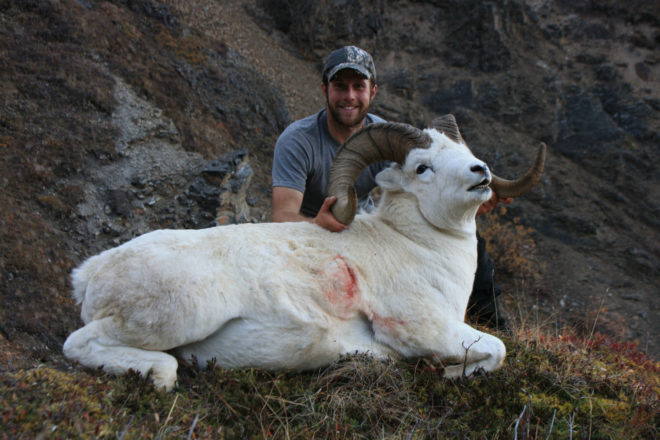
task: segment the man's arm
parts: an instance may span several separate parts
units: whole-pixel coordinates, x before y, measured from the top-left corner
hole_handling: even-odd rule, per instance
[[[304,216],[300,213],[300,209],[303,199],[303,193],[297,190],[291,188],[274,186],[272,194],[272,221],[277,222],[286,222],[305,221],[317,224],[322,227],[332,232],[341,232],[349,227],[341,223],[336,219],[330,210],[331,205],[336,201],[336,197],[330,197],[326,198],[316,217],[313,218]]]

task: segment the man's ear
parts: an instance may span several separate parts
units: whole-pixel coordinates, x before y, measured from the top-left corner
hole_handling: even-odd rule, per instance
[[[328,95],[327,94],[327,87],[324,81],[323,83],[322,81],[321,86],[323,94],[327,100]]]
[[[389,191],[399,189],[402,187],[402,181],[403,175],[400,164],[394,164],[385,169],[378,174],[375,179],[377,184],[384,189]]]
[[[372,101],[375,97],[378,87],[375,83],[372,88],[371,95],[371,99]]]

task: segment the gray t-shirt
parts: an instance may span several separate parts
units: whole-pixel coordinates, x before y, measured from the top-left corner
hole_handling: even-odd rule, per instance
[[[316,114],[294,122],[285,129],[276,142],[273,161],[272,174],[272,186],[292,188],[303,193],[303,200],[300,213],[313,218],[318,213],[327,194],[327,189],[330,170],[333,161],[340,144],[330,135],[327,124],[326,109]],[[375,179],[376,174],[386,167],[390,162],[381,162],[370,165],[356,180],[355,187],[362,208],[370,203],[369,192],[376,186]],[[367,114],[365,124],[387,121],[372,114]]]

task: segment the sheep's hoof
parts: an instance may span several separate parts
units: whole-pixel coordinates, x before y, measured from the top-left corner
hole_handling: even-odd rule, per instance
[[[449,365],[445,366],[443,376],[446,378],[450,379],[463,377],[465,370],[465,366],[462,364],[455,364],[453,365]]]
[[[176,384],[177,377],[175,372],[173,375],[165,377],[161,377],[155,374],[152,374],[151,379],[154,386],[157,390],[161,390],[167,392],[172,390]]]
[[[151,373],[151,380],[154,386],[158,390],[162,390],[168,392],[172,390],[176,384],[177,378],[177,369],[178,365],[175,360],[174,364],[174,368],[170,365],[157,368],[152,368]]]

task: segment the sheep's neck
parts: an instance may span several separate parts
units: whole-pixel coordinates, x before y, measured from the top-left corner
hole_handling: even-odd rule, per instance
[[[437,237],[445,240],[450,237],[460,240],[474,237],[476,233],[476,221],[473,214],[464,218],[457,225],[449,224],[445,228],[432,224],[425,219],[418,206],[417,200],[414,195],[402,192],[398,192],[394,195],[384,192],[375,215],[381,221],[416,243],[434,246],[433,239]]]

